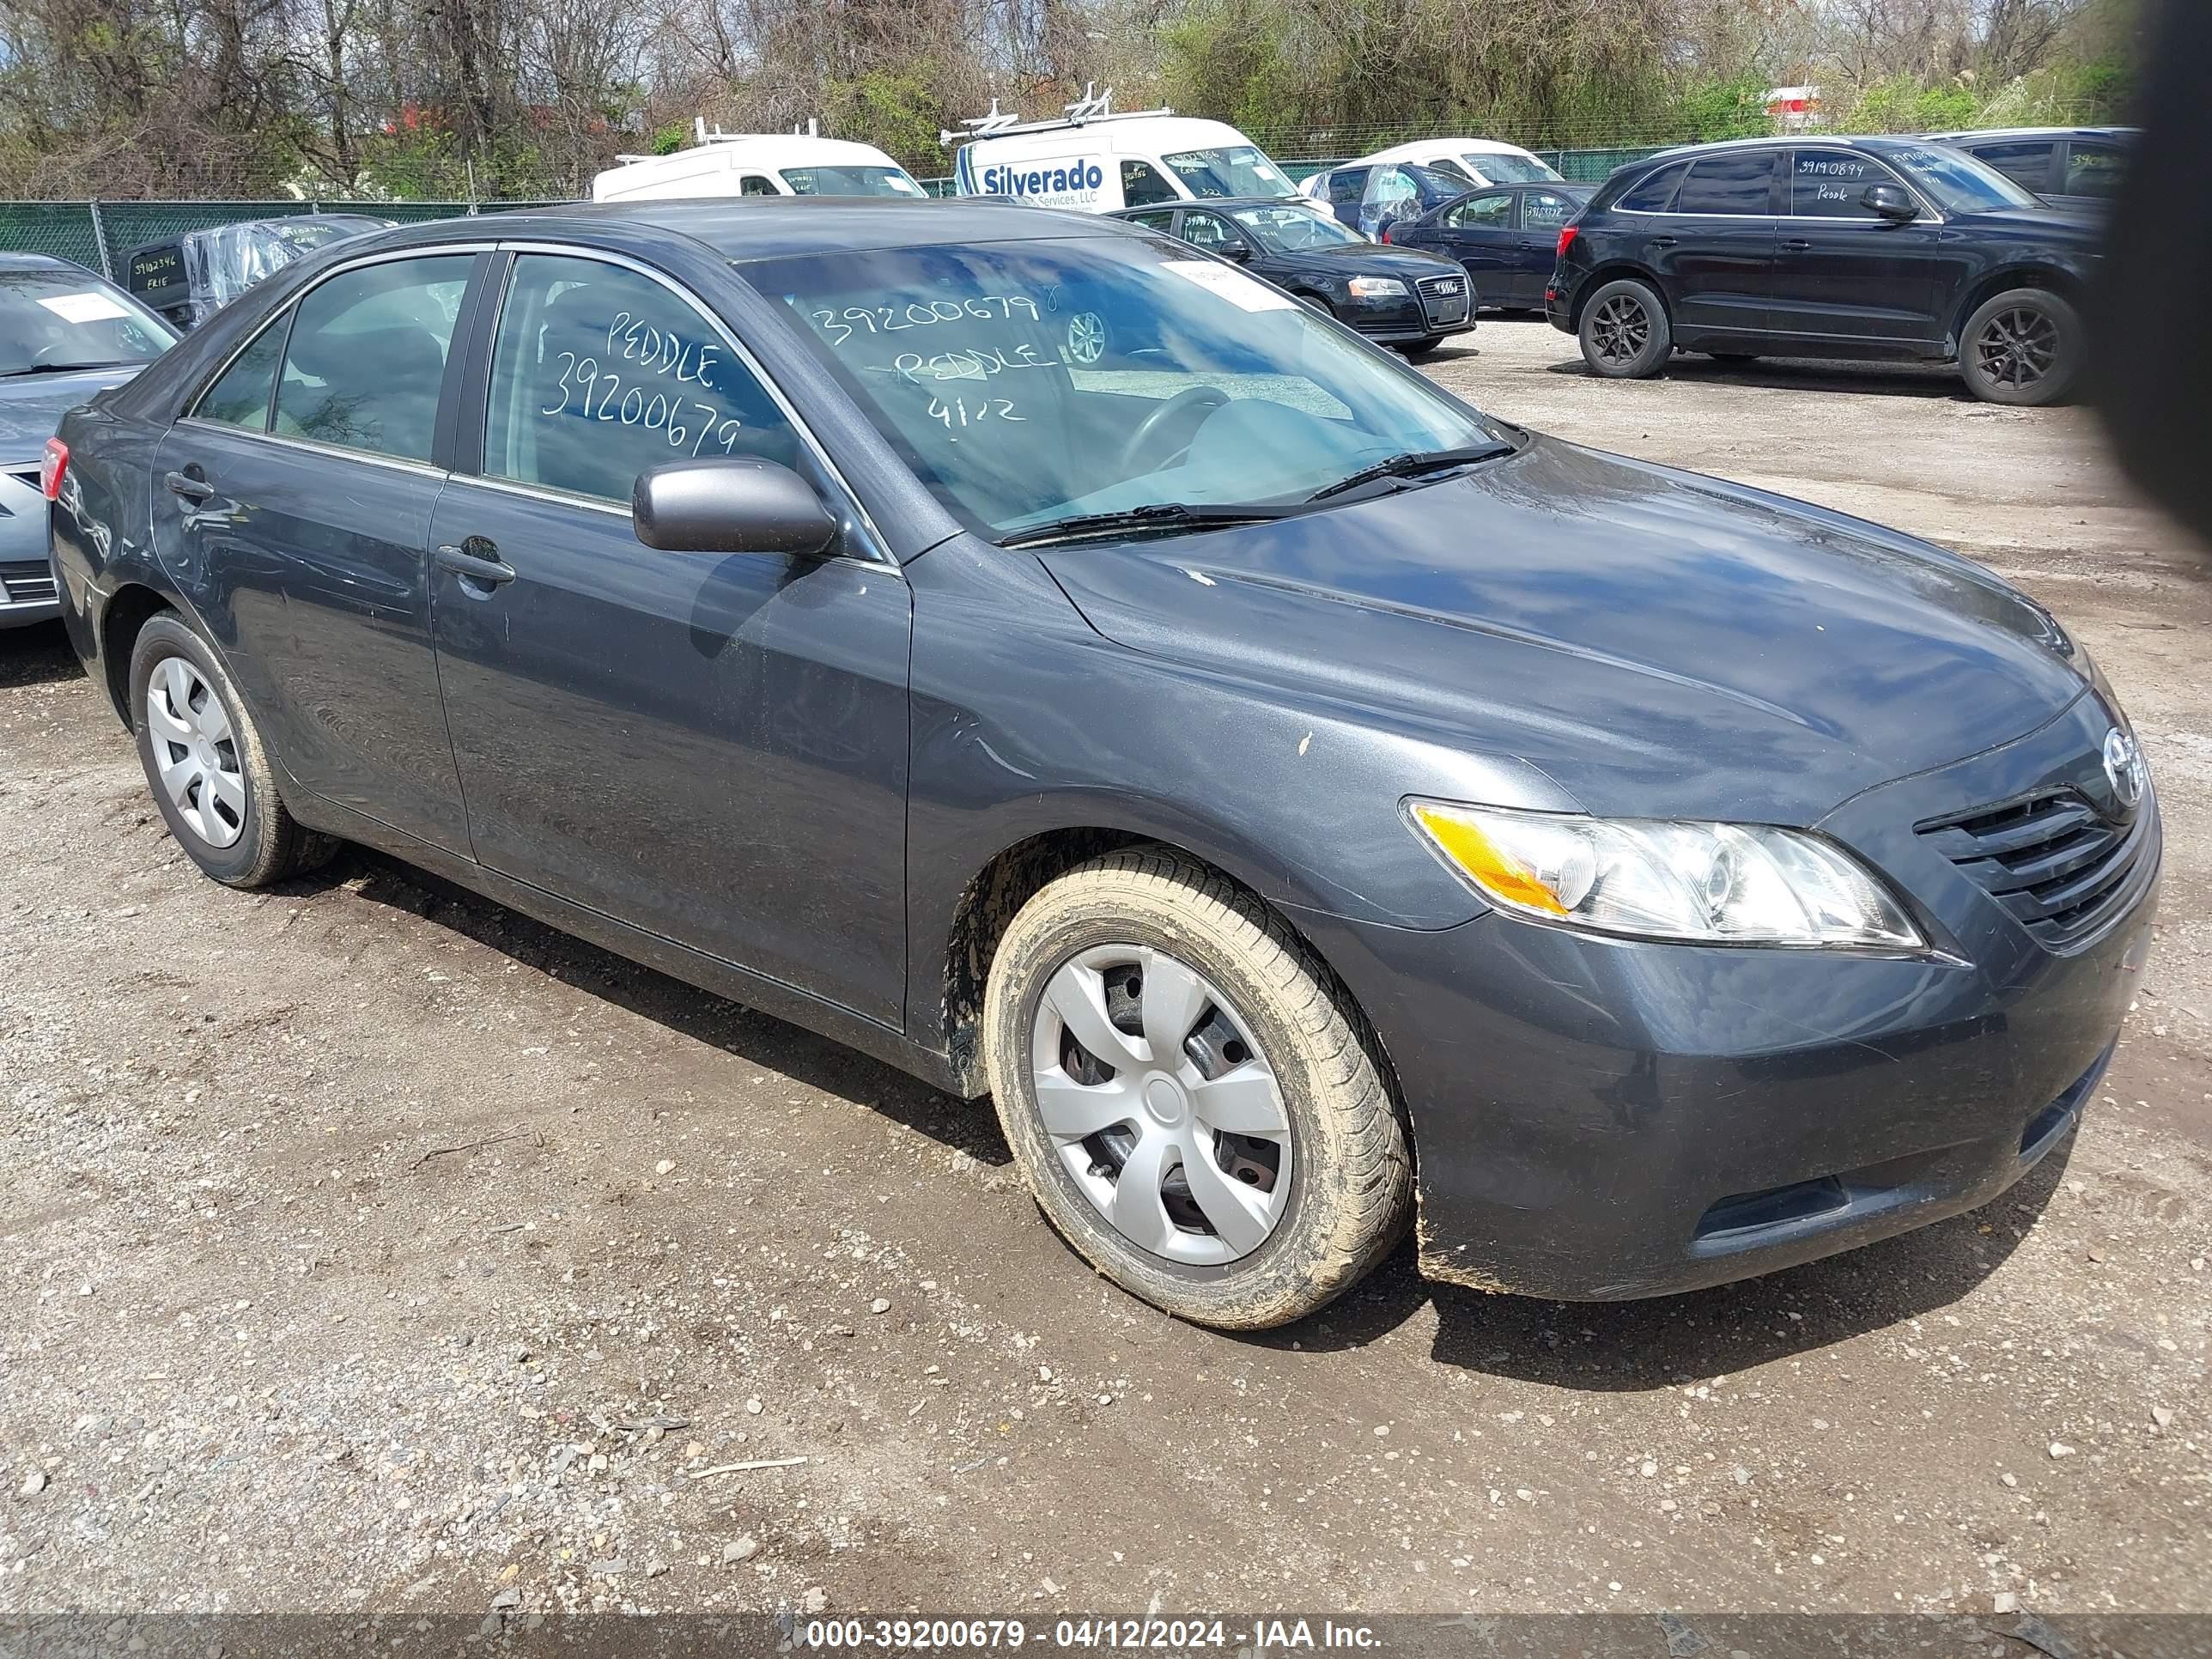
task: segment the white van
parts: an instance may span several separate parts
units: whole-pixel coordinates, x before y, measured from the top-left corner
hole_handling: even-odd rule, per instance
[[[1269,158],[1237,129],[1216,120],[1178,117],[1168,109],[1117,114],[1110,111],[1111,89],[1068,105],[1062,118],[1024,124],[999,110],[963,123],[972,133],[957,152],[955,175],[958,194],[1012,197],[1041,206],[1095,212],[1203,198],[1292,196],[1295,187]],[[945,132],[939,142],[951,144],[957,135]]]
[[[1443,137],[1402,143],[1346,163],[1342,167],[1370,167],[1390,163],[1405,163],[1425,167],[1467,178],[1470,186],[1558,181],[1562,175],[1529,151],[1502,142],[1474,137]],[[1308,195],[1317,195],[1325,174],[1315,174],[1302,188]]]
[[[696,145],[665,155],[620,157],[618,166],[594,175],[591,199],[610,201],[759,195],[926,198],[925,190],[884,151],[865,143],[819,137],[811,131],[787,135],[726,134],[707,127],[702,117],[695,123]]]

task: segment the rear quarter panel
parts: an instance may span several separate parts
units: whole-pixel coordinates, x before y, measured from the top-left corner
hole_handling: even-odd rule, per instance
[[[124,586],[145,586],[174,605],[178,599],[155,560],[150,531],[150,493],[160,428],[120,416],[104,401],[72,410],[64,417],[58,433],[70,456],[59,499],[49,508],[50,548],[64,625],[74,649],[97,681],[112,696],[117,666],[103,661],[100,631],[111,600]]]

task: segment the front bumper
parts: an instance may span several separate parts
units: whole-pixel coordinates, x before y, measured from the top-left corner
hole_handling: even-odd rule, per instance
[[[39,486],[40,462],[35,457],[0,466],[0,630],[50,621],[60,615],[54,575],[48,557],[48,506]]]
[[[1906,958],[1618,942],[1492,915],[1435,933],[1301,917],[1374,1021],[1407,1102],[1419,1170],[1421,1268],[1431,1276],[1492,1290],[1563,1299],[1617,1299],[1670,1293],[1748,1277],[1871,1242],[1981,1205],[2018,1179],[2063,1137],[2094,1091],[2141,977],[2155,906],[2159,851],[2154,800],[2134,875],[2095,930],[2052,951],[1915,830],[1930,817],[2077,778],[2107,725],[2087,696],[2042,732],[1968,763],[1868,792],[1820,826],[1887,871],[1915,902],[1942,954]]]
[[[52,621],[60,615],[58,591],[51,565],[43,558],[35,562],[9,561],[0,562],[0,630]]]
[[[1365,337],[1383,344],[1420,343],[1468,331],[1475,327],[1474,295],[1465,277],[1424,278],[1407,296],[1371,300],[1351,299],[1340,306],[1340,319]],[[1431,293],[1427,290],[1441,282],[1444,291]]]

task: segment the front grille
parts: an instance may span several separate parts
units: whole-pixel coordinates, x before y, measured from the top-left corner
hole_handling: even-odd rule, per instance
[[[2045,943],[2063,947],[2087,938],[2134,896],[2156,814],[2148,800],[2130,823],[2116,823],[2103,816],[2074,789],[2045,791],[1972,812],[1922,823],[1916,830]]]
[[[1433,325],[1463,321],[1468,313],[1468,284],[1463,276],[1435,276],[1419,280],[1416,285],[1429,321]]]
[[[0,568],[0,593],[9,605],[23,605],[54,602],[58,596],[58,590],[50,567],[43,564],[15,564]]]

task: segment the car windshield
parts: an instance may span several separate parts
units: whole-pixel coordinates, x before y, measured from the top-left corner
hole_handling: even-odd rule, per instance
[[[92,367],[142,364],[152,361],[177,339],[176,331],[126,295],[88,272],[43,269],[0,271],[0,378]]]
[[[1271,252],[1278,253],[1363,243],[1363,239],[1334,218],[1304,206],[1287,204],[1235,209],[1231,215]]]
[[[995,539],[1070,518],[1157,509],[1303,503],[1318,489],[1393,457],[1501,443],[1509,433],[1272,286],[1225,264],[1155,240],[1119,235],[1002,243],[863,250],[738,263],[739,274],[784,307],[793,327],[943,504],[969,527]]]
[[[1196,197],[1206,198],[1288,196],[1294,193],[1294,186],[1258,149],[1244,144],[1168,154],[1160,158]]]
[[[2041,205],[2039,198],[1999,172],[1969,155],[1945,149],[1916,145],[1881,149],[1880,155],[1899,166],[1947,211],[1959,213]]]
[[[1563,175],[1537,158],[1507,153],[1473,153],[1466,154],[1462,159],[1468,167],[1476,170],[1479,176],[1493,184],[1559,181]]]
[[[857,165],[816,167],[784,167],[779,174],[795,194],[849,197],[921,197],[926,193],[905,172],[892,167]]]

